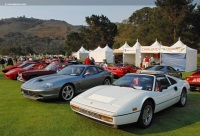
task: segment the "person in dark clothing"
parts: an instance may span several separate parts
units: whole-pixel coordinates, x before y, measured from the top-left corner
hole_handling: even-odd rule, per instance
[[[95,61],[93,57],[91,57],[91,65],[95,65]]]
[[[9,65],[13,65],[14,63],[13,64],[13,59],[11,58],[9,58],[7,62],[7,67]]]

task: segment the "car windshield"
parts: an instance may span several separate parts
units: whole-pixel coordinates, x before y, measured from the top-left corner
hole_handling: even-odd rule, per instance
[[[144,69],[147,70],[158,70],[163,71],[165,67],[163,66],[150,66]]]
[[[59,71],[57,74],[62,74],[66,75],[77,76],[81,75],[81,74],[84,70],[86,68],[79,66],[78,66],[73,65],[69,66]]]
[[[36,64],[31,64],[27,66],[22,69],[28,69],[35,65]]]
[[[55,64],[50,64],[44,69],[46,70],[57,71],[58,69],[57,65]]]
[[[26,61],[24,62],[17,67],[22,67],[28,63]]]
[[[136,89],[143,90],[152,91],[153,87],[154,77],[149,75],[145,75],[133,74],[129,74],[127,75],[126,75],[115,81],[112,85],[117,86],[126,87],[130,87]]]

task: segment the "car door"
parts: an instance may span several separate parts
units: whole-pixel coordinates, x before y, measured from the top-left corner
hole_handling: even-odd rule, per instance
[[[101,84],[99,80],[100,78],[98,74],[98,72],[95,66],[89,66],[91,67],[87,67],[85,71],[84,70],[83,79],[80,84],[80,87],[82,91],[86,90],[93,87]]]
[[[176,100],[177,89],[176,84],[171,84],[169,80],[166,76],[161,76],[163,77],[157,77],[157,79],[156,79],[158,83],[156,84],[160,84],[160,85],[162,89],[161,91],[156,91],[154,92],[155,96],[154,94],[155,97],[154,97],[156,105],[156,109],[155,110],[156,112],[166,108],[174,104],[175,98]]]

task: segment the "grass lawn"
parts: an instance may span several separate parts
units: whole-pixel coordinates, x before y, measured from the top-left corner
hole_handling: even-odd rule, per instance
[[[151,127],[147,129],[140,129],[134,124],[125,125],[119,129],[115,129],[104,126],[82,117],[77,115],[73,113],[69,106],[69,102],[62,102],[58,100],[38,101],[28,99],[23,97],[20,91],[20,87],[21,83],[17,81],[9,80],[5,78],[2,72],[0,72],[0,136],[66,136],[118,136],[141,135],[153,135],[151,136],[159,135],[170,136],[168,135],[179,136],[187,136],[189,135],[196,136],[200,134],[200,92],[190,92],[188,99],[187,107],[182,108],[174,106],[167,109],[156,114],[155,115],[154,121]],[[189,75],[191,73],[184,73],[183,76]]]

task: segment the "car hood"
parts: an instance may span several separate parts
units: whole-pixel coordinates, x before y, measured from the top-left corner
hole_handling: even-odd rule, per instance
[[[104,111],[108,111],[114,113],[120,112],[118,111],[126,107],[126,105],[130,104],[130,103],[134,102],[134,98],[136,102],[137,101],[136,99],[143,94],[149,92],[147,91],[146,91],[135,89],[128,87],[120,87],[116,86],[102,85],[103,86],[99,86],[92,88],[85,92],[72,99],[71,104],[75,104],[77,103],[88,107],[92,107],[96,109],[100,109]]]
[[[10,74],[21,71],[24,69],[22,68],[15,68],[10,70],[5,74]]]
[[[63,81],[64,80],[66,84],[67,80],[72,80],[76,78],[76,76],[61,75],[57,74],[52,74],[54,75],[50,75],[42,76],[31,79],[23,84],[21,87],[23,88],[30,89],[42,89],[43,86],[44,88],[44,84],[48,83],[52,83],[56,86],[60,86],[58,85],[63,83],[60,81]]]

